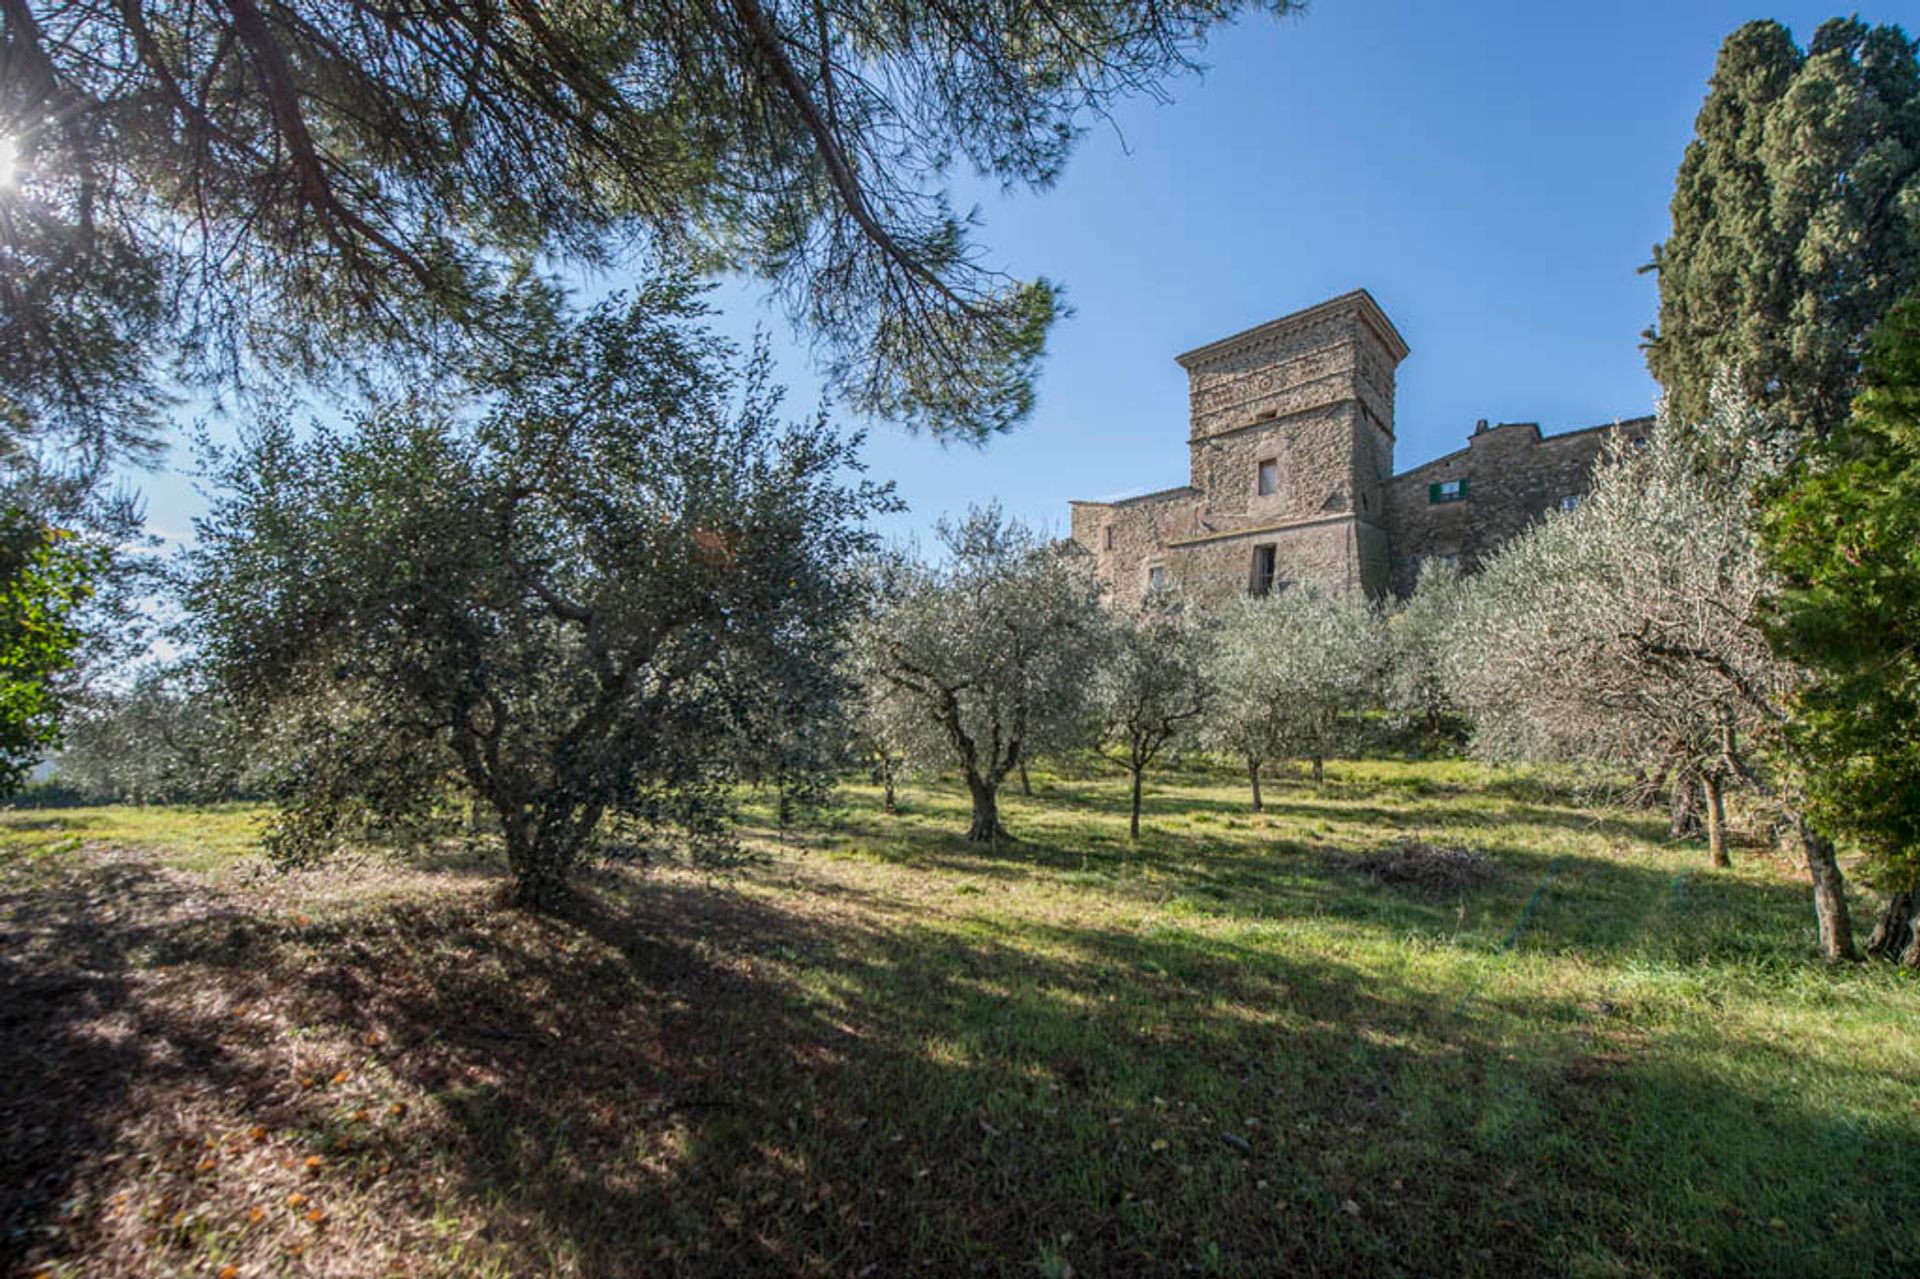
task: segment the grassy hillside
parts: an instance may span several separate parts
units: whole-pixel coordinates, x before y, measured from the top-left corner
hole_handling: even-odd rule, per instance
[[[676,866],[603,872],[562,919],[535,920],[495,907],[497,881],[457,856],[425,869],[379,864],[278,878],[253,867],[249,811],[17,813],[0,818],[0,1212],[0,1266],[59,1275],[905,1275],[1913,1273],[1920,1252],[1920,985],[1882,966],[1827,971],[1815,963],[1806,888],[1758,848],[1717,874],[1643,815],[1584,811],[1544,784],[1465,764],[1336,764],[1324,789],[1276,784],[1259,816],[1232,782],[1195,776],[1154,789],[1142,843],[1129,847],[1121,784],[1048,777],[1004,813],[1020,843],[996,851],[963,844],[964,796],[944,787],[908,790],[897,818],[857,788],[818,830],[755,839],[766,859],[722,880]]]

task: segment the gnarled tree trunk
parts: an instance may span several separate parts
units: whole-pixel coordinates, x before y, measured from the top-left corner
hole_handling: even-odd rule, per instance
[[[1134,766],[1131,770],[1131,796],[1130,839],[1137,841],[1140,833],[1140,819],[1142,800],[1142,769]]]
[[[1262,761],[1258,758],[1248,757],[1248,770],[1251,788],[1251,809],[1255,812],[1263,811],[1260,770]]]
[[[1830,962],[1858,960],[1860,956],[1854,945],[1850,915],[1845,898],[1843,878],[1833,843],[1800,817],[1800,831],[1813,881],[1815,910],[1819,928],[1819,944],[1822,957]]]
[[[996,843],[1008,837],[999,820],[997,804],[997,787],[975,772],[969,772],[967,779],[972,805],[972,820],[966,836],[968,841],[979,843]]]
[[[1865,947],[1866,953],[1873,956],[1899,959],[1902,963],[1911,966],[1920,966],[1920,889],[1909,889],[1891,894]]]
[[[1023,757],[1018,763],[1018,775],[1023,796],[1031,797],[1033,793],[1028,773],[1027,761]]]
[[[519,802],[511,791],[501,790],[487,797],[501,824],[508,864],[516,882],[511,901],[517,906],[537,912],[547,912],[557,907],[568,896],[571,874],[588,850],[606,809],[599,803],[576,804],[560,799],[534,804]]]
[[[1317,753],[1311,757],[1311,772],[1313,785],[1317,788],[1322,787],[1324,780],[1324,758],[1321,754]]]

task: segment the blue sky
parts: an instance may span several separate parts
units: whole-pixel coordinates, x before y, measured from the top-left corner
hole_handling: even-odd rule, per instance
[[[1722,37],[1745,20],[1775,16],[1804,44],[1831,7],[1795,5],[1767,12],[1709,0],[1601,4],[1320,0],[1297,18],[1247,21],[1217,34],[1203,57],[1207,73],[1170,84],[1171,103],[1134,102],[1087,134],[1058,186],[1038,195],[958,183],[959,204],[979,203],[991,259],[1016,274],[1064,281],[1075,314],[1055,329],[1033,418],[982,449],[943,445],[877,425],[866,453],[875,474],[896,480],[911,510],[888,523],[889,534],[923,533],[940,514],[994,496],[1016,513],[1064,532],[1067,502],[1185,482],[1186,394],[1175,354],[1358,286],[1372,291],[1413,349],[1398,373],[1396,464],[1402,469],[1460,446],[1476,418],[1539,421],[1549,432],[1650,412],[1654,391],[1637,344],[1657,307],[1653,278],[1635,273],[1667,228],[1670,185]],[[720,290],[726,329],[743,337],[766,326],[799,409],[819,394],[802,349],[753,286],[735,283]],[[152,527],[173,538],[186,532],[201,503],[180,473],[142,476]],[[1920,18],[1886,9],[1862,13],[1873,22]]]

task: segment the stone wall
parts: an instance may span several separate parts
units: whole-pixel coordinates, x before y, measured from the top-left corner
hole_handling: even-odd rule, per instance
[[[1393,476],[1394,371],[1408,349],[1376,302],[1362,289],[1178,356],[1190,379],[1190,484],[1114,503],[1073,503],[1071,532],[1120,607],[1137,606],[1157,568],[1168,585],[1208,601],[1246,592],[1252,580],[1255,547],[1274,547],[1277,581],[1380,594],[1410,591],[1421,559],[1448,555],[1467,571],[1542,514],[1587,492],[1610,426],[1544,437],[1535,423],[1480,425],[1465,449]],[[1430,485],[1465,479],[1465,500],[1435,503]],[[1258,493],[1260,463],[1275,462],[1275,491]],[[1636,419],[1618,428],[1634,434],[1650,428],[1650,419]]]
[[[1191,439],[1202,438],[1351,401],[1358,403],[1367,419],[1390,434],[1393,417],[1394,370],[1408,349],[1382,311],[1362,289],[1207,345],[1177,358],[1189,375]]]
[[[1387,524],[1392,540],[1392,587],[1398,594],[1412,591],[1420,560],[1451,556],[1463,571],[1472,571],[1494,549],[1567,499],[1577,499],[1590,489],[1592,468],[1603,452],[1613,424],[1544,437],[1535,423],[1505,423],[1476,429],[1465,448],[1395,476],[1387,491]],[[1465,500],[1434,502],[1432,485],[1465,479]],[[1619,423],[1617,429],[1635,435],[1651,428],[1651,418]]]
[[[1248,593],[1252,585],[1256,547],[1273,546],[1275,554],[1275,585],[1280,589],[1308,583],[1335,590],[1361,588],[1369,557],[1384,540],[1384,532],[1347,514],[1274,528],[1256,528],[1224,534],[1213,534],[1169,546],[1163,554],[1172,583],[1190,598],[1212,604]]]
[[[1269,524],[1350,512],[1362,498],[1355,495],[1361,479],[1356,473],[1356,432],[1362,430],[1355,405],[1351,402],[1312,410],[1248,428],[1196,440],[1191,445],[1192,488],[1205,495],[1205,514],[1219,532],[1238,523]],[[1277,491],[1266,495],[1258,494],[1259,463],[1270,460],[1276,463]],[[1364,499],[1372,506],[1374,485],[1365,489]]]
[[[1280,581],[1318,583],[1329,589],[1384,589],[1391,568],[1381,519],[1392,462],[1393,377],[1406,346],[1370,296],[1360,290],[1182,355],[1190,387],[1190,485],[1113,503],[1074,503],[1072,531],[1119,606],[1137,604],[1157,567],[1167,582],[1209,599],[1244,592],[1250,583],[1255,545],[1274,545]],[[1259,493],[1260,464],[1274,463],[1275,491]]]
[[[1109,591],[1111,600],[1121,607],[1136,608],[1147,588],[1149,567],[1169,565],[1168,544],[1201,531],[1198,520],[1199,494],[1186,487],[1111,503],[1074,502],[1071,506],[1071,537],[1091,556],[1095,573]]]

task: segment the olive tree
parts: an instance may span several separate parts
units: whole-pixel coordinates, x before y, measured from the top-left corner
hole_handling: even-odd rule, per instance
[[[1198,724],[1207,707],[1210,693],[1206,668],[1206,636],[1191,614],[1170,598],[1151,596],[1139,614],[1114,614],[1108,639],[1092,682],[1094,707],[1099,728],[1095,743],[1101,754],[1128,770],[1131,790],[1129,837],[1138,840],[1144,775],[1163,750]]]
[[[927,763],[959,769],[973,806],[967,839],[991,843],[1007,837],[999,818],[998,791],[1038,739],[1063,740],[1090,717],[1086,683],[1104,631],[1098,588],[1071,544],[1047,541],[993,504],[938,526],[945,562],[914,567],[895,595],[866,620],[860,646],[869,653],[875,689],[889,715],[916,727],[902,744]]]
[[[239,797],[250,790],[256,763],[245,734],[235,732],[224,699],[201,684],[190,665],[154,666],[141,671],[123,688],[94,688],[78,699],[63,745],[53,762],[55,780],[93,801],[109,803],[203,803]]]
[[[1457,713],[1446,683],[1444,657],[1460,606],[1461,576],[1456,568],[1438,559],[1421,563],[1414,592],[1385,616],[1386,659],[1385,664],[1384,699],[1386,709],[1405,723],[1420,725],[1429,735],[1438,736]]]
[[[847,728],[849,753],[882,791],[883,811],[891,815],[898,810],[898,783],[943,757],[945,742],[940,730],[912,702],[899,696],[883,675],[888,656],[880,627],[864,623],[855,628],[847,653],[846,674],[850,690]],[[908,548],[891,547],[863,558],[850,571],[862,589],[863,617],[870,619],[902,603],[909,591],[920,583],[923,570]]]
[[[762,358],[735,372],[730,349],[703,331],[697,294],[660,283],[571,322],[555,317],[516,360],[472,369],[473,408],[401,401],[375,404],[349,432],[266,423],[215,469],[222,482],[185,563],[185,604],[206,670],[263,734],[282,808],[275,845],[290,856],[330,846],[358,814],[392,825],[417,816],[450,791],[471,794],[497,818],[520,903],[550,907],[611,819],[674,819],[712,832],[728,781],[767,765],[766,735],[833,709],[841,645],[857,597],[839,567],[870,544],[861,522],[892,498],[856,475],[855,445],[821,421],[783,426]]]
[[[1750,408],[1726,380],[1706,420],[1679,431],[1666,415],[1640,449],[1616,439],[1596,469],[1592,493],[1573,512],[1556,512],[1502,549],[1469,584],[1447,660],[1455,695],[1474,719],[1476,748],[1490,756],[1563,759],[1613,766],[1691,772],[1704,790],[1711,859],[1726,864],[1724,792],[1737,777],[1774,789],[1755,750],[1776,740],[1800,672],[1773,654],[1756,611],[1771,582],[1755,539],[1754,487],[1779,472],[1780,458],[1764,448]],[[1802,833],[1814,882],[1822,952],[1830,958],[1852,957],[1851,926],[1833,844],[1807,823],[1802,807],[1783,794]]]
[[[1376,701],[1384,653],[1379,611],[1358,593],[1327,593],[1309,585],[1266,596],[1237,599],[1218,610],[1213,620],[1216,634],[1207,672],[1215,696],[1203,732],[1210,745],[1246,763],[1255,811],[1261,809],[1260,770],[1268,760],[1303,757],[1311,762],[1314,785],[1323,783],[1325,758],[1346,744],[1355,730],[1357,715]]]

